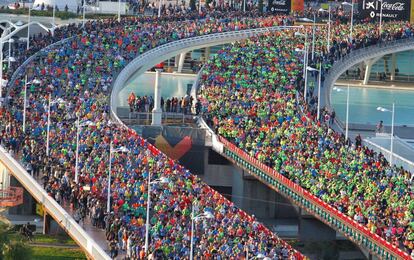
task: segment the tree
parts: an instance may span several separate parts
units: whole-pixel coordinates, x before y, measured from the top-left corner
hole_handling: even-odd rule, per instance
[[[10,230],[10,226],[0,221],[0,260],[12,260],[17,259],[26,260],[32,259],[32,253],[31,248],[24,243],[23,242],[15,241],[10,241],[9,234]]]

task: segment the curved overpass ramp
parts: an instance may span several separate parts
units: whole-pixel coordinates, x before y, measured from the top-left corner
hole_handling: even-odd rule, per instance
[[[382,259],[409,259],[410,257],[404,252],[386,241],[349,217],[331,206],[293,182],[249,155],[242,150],[221,137],[217,136],[210,130],[212,136],[213,146],[214,150],[245,170],[260,181],[284,196],[292,202],[332,228],[341,233],[350,240],[374,255]],[[141,74],[158,63],[180,53],[209,46],[222,44],[244,39],[260,33],[290,28],[288,27],[273,27],[265,29],[256,29],[234,32],[222,33],[191,38],[177,41],[155,48],[136,58],[119,74],[113,86],[111,97],[111,115],[114,120],[126,127],[117,116],[115,111],[117,94],[124,88],[125,84],[131,77],[135,73]],[[334,75],[331,80],[339,77],[340,73],[345,71],[349,66],[344,64],[355,64],[371,57],[371,54],[366,54],[367,50],[373,48],[372,57],[394,52],[396,51],[396,45],[401,46],[398,50],[405,50],[414,48],[414,41],[412,40],[412,46],[407,46],[407,41],[396,42],[372,47],[352,52],[360,54],[356,60],[352,55],[339,62],[330,75]],[[203,125],[208,128],[203,121]]]
[[[126,86],[126,84],[135,73],[141,74],[160,62],[184,52],[188,52],[197,49],[229,43],[249,38],[259,34],[286,29],[300,28],[300,26],[274,26],[276,27],[271,27],[251,29],[219,33],[188,38],[175,41],[165,44],[150,50],[139,56],[133,60],[120,72],[113,85],[110,104],[111,108],[111,115],[116,121],[120,122],[120,121],[116,114],[116,107],[117,105],[116,100],[120,91]]]
[[[335,62],[329,71],[325,78],[324,84],[325,88],[324,89],[325,93],[321,102],[322,107],[325,105],[331,108],[331,104],[330,100],[332,87],[342,74],[346,72],[350,68],[360,63],[386,55],[398,52],[401,52],[414,49],[414,37],[391,41],[390,42],[382,43],[352,51],[341,60]]]
[[[112,106],[115,97],[123,87],[125,82],[137,71],[143,73],[156,64],[168,58],[176,55],[184,51],[188,51],[204,47],[233,42],[239,40],[245,39],[263,33],[290,28],[297,28],[299,27],[280,26],[276,27],[262,28],[228,32],[189,38],[169,43],[158,47],[146,52],[135,59],[119,74],[112,90],[111,103]],[[46,192],[39,184],[20,164],[17,160],[2,147],[0,145],[0,163],[5,165],[7,169],[39,203],[41,203],[45,210],[80,246],[85,251],[89,258],[96,259],[110,259],[107,253],[93,239],[70,215],[67,211],[63,208],[51,197]],[[46,47],[30,57],[13,73],[10,82],[14,82],[23,68],[44,51],[63,44],[73,37],[61,40]],[[112,118],[122,125],[123,124],[114,113],[111,105]]]

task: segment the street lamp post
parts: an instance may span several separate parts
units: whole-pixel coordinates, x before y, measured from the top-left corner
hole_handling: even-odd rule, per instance
[[[380,8],[380,12],[379,25],[379,32],[380,36],[382,32],[382,21],[383,11],[383,7],[382,7],[383,5],[383,1],[381,0],[379,0],[381,4]]]
[[[345,140],[347,140],[349,135],[348,136],[349,122],[349,102],[350,90],[350,86],[348,83],[347,87],[347,91],[346,108],[346,113],[345,130]],[[336,87],[333,87],[333,91],[334,90],[338,92],[343,92],[344,90],[340,88]]]
[[[393,150],[394,132],[394,127],[395,109],[395,104],[393,101],[392,106],[392,110],[387,109],[383,107],[377,107],[377,110],[383,112],[391,112],[392,114],[391,130],[390,143],[391,141],[390,148],[390,164],[392,167],[393,163]]]
[[[58,103],[64,103],[64,100],[60,98],[54,99],[56,100],[51,100],[51,94],[52,96],[51,92],[49,95],[48,102],[48,109],[47,126],[47,134],[46,151],[46,155],[49,156],[49,149],[50,131],[50,116],[51,112],[50,110],[51,104]]]
[[[53,27],[52,30],[52,36],[54,36],[55,26],[56,26],[55,24],[55,20],[56,4],[56,0],[54,0],[53,3],[53,20],[52,24],[53,22],[52,27]]]
[[[112,161],[112,153],[125,152],[125,153],[129,152],[129,149],[125,147],[121,147],[114,149],[113,148],[112,142],[110,143],[109,160],[109,169],[108,180],[108,184],[107,203],[107,213],[110,213],[110,201],[111,187],[111,183]]]
[[[190,260],[193,260],[194,241],[194,236],[195,222],[200,219],[210,219],[214,218],[213,214],[211,212],[207,211],[196,216],[195,215],[195,201],[194,201],[192,206],[191,221],[191,235],[190,244]]]
[[[89,121],[83,122],[85,123],[80,123],[80,120],[78,116],[77,121],[77,129],[76,142],[76,146],[75,165],[75,183],[78,183],[78,176],[79,168],[78,170],[79,158],[79,143],[81,128],[85,126],[93,126],[94,124],[93,122]]]
[[[86,0],[82,0],[83,2],[83,6],[82,4],[83,9],[82,20],[82,28],[84,28],[85,24],[85,16],[86,16],[85,12],[86,6],[85,4]]]
[[[303,69],[304,85],[304,99],[306,103],[307,94],[306,96],[307,90],[307,68],[306,70],[308,63],[308,51],[309,47],[307,43],[307,33],[305,30],[305,34],[302,34],[298,32],[295,33],[295,36],[304,36],[305,39],[304,44],[304,50],[298,49],[294,49],[297,51],[304,52],[304,58],[303,63],[304,61]]]
[[[315,35],[316,19],[316,15],[314,12],[314,19],[312,20],[308,18],[301,18],[302,21],[309,22],[313,22],[312,29],[312,60],[314,59],[315,45]],[[307,33],[306,34],[307,36]]]
[[[23,131],[25,134],[26,128],[26,117],[27,99],[27,85],[32,84],[38,84],[42,83],[39,81],[41,80],[35,79],[30,82],[28,82],[28,78],[26,74],[25,78],[24,91],[24,98],[23,115]]]
[[[331,6],[329,3],[328,11],[327,11],[324,9],[323,8],[319,9],[319,12],[328,12],[328,27],[327,44],[327,49],[329,53],[330,47],[330,41],[331,25]]]
[[[145,242],[144,248],[145,252],[145,255],[148,256],[149,244],[149,233],[150,225],[149,221],[150,219],[149,215],[150,215],[151,193],[150,194],[151,188],[151,184],[160,183],[165,184],[169,182],[168,178],[162,177],[159,179],[152,181],[151,180],[151,174],[149,170],[148,172],[148,181],[147,196],[147,200],[146,219],[146,223]]]
[[[28,22],[27,35],[27,40],[26,49],[29,50],[30,44],[30,30],[31,14],[31,9],[33,9],[29,6]]]
[[[118,0],[118,22],[122,21],[121,20],[121,0]]]
[[[351,24],[350,33],[349,37],[351,42],[352,42],[353,38],[352,39],[353,29],[353,19],[354,9],[353,0],[351,0],[351,3],[345,2],[342,3],[342,5],[352,6],[351,7]]]
[[[8,44],[9,49],[8,52],[8,69],[10,69],[11,62],[15,59],[11,57],[11,46],[14,41],[14,39],[10,38],[9,37]]]
[[[318,94],[317,111],[317,119],[319,122],[320,116],[320,98],[321,82],[321,63],[319,63],[319,69],[318,69],[311,67],[307,67],[307,70],[312,71],[318,71],[319,75],[318,76]]]

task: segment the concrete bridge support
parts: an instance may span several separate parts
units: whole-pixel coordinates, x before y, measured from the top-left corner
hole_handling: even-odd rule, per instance
[[[177,72],[180,73],[182,72],[183,67],[185,59],[187,53],[185,52],[184,52],[180,54],[179,57],[178,67]]]
[[[159,69],[156,69],[156,73],[154,91],[154,107],[152,111],[152,122],[151,124],[155,126],[161,126],[162,122],[162,117],[161,98],[161,87],[159,83],[160,79],[161,71],[163,70]]]
[[[209,59],[211,51],[210,47],[206,47],[205,50],[205,61],[207,61]]]
[[[390,80],[393,81],[395,80],[395,76],[396,64],[396,55],[394,52],[391,56],[391,73]]]
[[[370,74],[371,74],[372,67],[377,61],[383,57],[384,56],[382,56],[367,60],[365,62],[366,69],[365,67],[365,73],[364,77],[363,84],[366,85],[369,83]]]

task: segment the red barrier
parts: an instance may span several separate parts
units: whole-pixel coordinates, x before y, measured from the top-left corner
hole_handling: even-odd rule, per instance
[[[319,198],[315,196],[300,186],[292,182],[291,180],[280,174],[275,170],[262,163],[257,161],[257,159],[253,158],[244,151],[233,144],[223,137],[219,136],[220,142],[224,144],[225,147],[231,151],[236,154],[244,160],[249,162],[253,162],[252,164],[267,174],[276,178],[284,185],[288,187],[295,192],[300,195],[301,195],[321,208],[328,212],[335,217],[345,222],[350,226],[371,239],[378,244],[386,248],[394,254],[404,259],[411,259],[409,255],[405,252],[398,248],[381,237],[375,234],[370,231],[364,226],[350,218],[349,216],[342,213],[332,206],[323,201]]]
[[[300,253],[300,252],[294,249],[287,243],[285,241],[274,235],[275,234],[262,224],[260,222],[259,225],[259,230],[263,230],[267,236],[271,235],[270,236],[278,241],[286,247],[291,250],[293,250],[294,254],[295,255],[297,260],[301,260],[306,258]],[[147,147],[151,152],[154,156],[161,154],[162,155],[167,158],[169,157],[164,154],[164,153],[140,136],[134,131],[133,134],[139,141],[140,139],[141,146],[147,146]],[[211,186],[206,185],[208,192],[210,192],[224,200],[228,201],[227,199],[218,192],[210,187]],[[243,217],[247,218],[250,222],[254,219],[248,214],[244,211],[239,208],[236,209],[238,209],[238,213]],[[170,158],[169,162],[171,166],[174,164],[182,171],[185,168],[178,164],[177,164],[172,160]],[[234,145],[232,143],[233,149],[239,149]],[[252,157],[250,157],[251,161],[256,160]],[[229,201],[230,205],[234,205],[233,202]],[[229,142],[227,142],[227,146],[228,145],[232,144]]]

